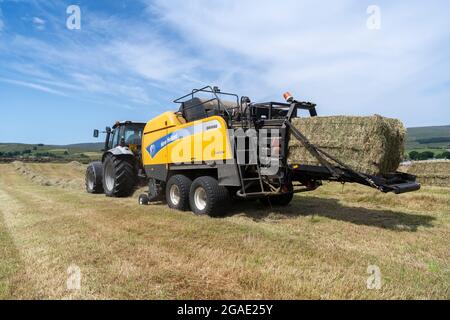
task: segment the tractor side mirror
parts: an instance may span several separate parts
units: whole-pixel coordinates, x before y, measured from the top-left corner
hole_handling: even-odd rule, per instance
[[[111,128],[110,127],[106,127],[105,131],[107,132],[105,133],[111,133]]]
[[[96,128],[93,132],[93,137],[98,138],[99,136],[99,130],[97,129]]]

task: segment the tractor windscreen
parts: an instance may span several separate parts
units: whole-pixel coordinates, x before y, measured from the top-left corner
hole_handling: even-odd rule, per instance
[[[142,137],[143,127],[138,125],[127,125],[123,128],[123,132],[121,135],[125,141],[125,145],[129,146],[132,145],[141,146],[142,142]]]
[[[113,127],[113,129],[109,137],[107,144],[106,150],[112,149],[118,146],[128,146],[128,147],[132,146],[137,149],[141,146],[142,142],[142,137],[143,131],[145,124],[137,123],[128,123],[126,124],[119,124]]]

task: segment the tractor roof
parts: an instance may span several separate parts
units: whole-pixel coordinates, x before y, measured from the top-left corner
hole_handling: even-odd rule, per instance
[[[146,122],[144,122],[138,121],[140,122],[127,120],[125,121],[116,121],[114,125],[113,124],[113,129],[121,125],[134,124],[145,126]]]

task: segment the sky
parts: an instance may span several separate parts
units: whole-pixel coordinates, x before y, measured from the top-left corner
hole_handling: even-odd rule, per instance
[[[0,142],[63,144],[98,141],[92,137],[92,129],[111,125],[117,120],[147,121],[161,112],[178,109],[172,100],[204,85],[216,85],[224,91],[250,96],[253,102],[282,101],[282,92],[289,91],[299,100],[316,102],[319,115],[368,115],[377,114],[401,119],[406,126],[450,125],[450,2],[445,0],[409,1],[348,0],[312,1],[288,0],[273,1],[249,0],[139,0],[133,1],[111,0],[26,0],[0,0]],[[67,22],[73,22],[73,11],[66,12],[72,4],[80,8],[80,29],[67,28]]]

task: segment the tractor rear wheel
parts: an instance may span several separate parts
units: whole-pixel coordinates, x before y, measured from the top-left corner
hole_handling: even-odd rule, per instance
[[[135,171],[135,162],[134,158],[127,156],[115,156],[109,153],[105,158],[103,166],[103,186],[105,194],[110,197],[126,197],[132,194],[137,182],[137,177]]]
[[[217,179],[209,176],[203,176],[194,180],[191,186],[189,198],[192,211],[198,215],[205,215],[216,216],[223,215],[227,207],[227,201],[229,198],[229,193],[227,188],[219,185]]]
[[[89,193],[96,194],[103,193],[103,182],[102,184],[103,176],[103,167],[101,162],[100,161],[96,161],[89,164],[86,170],[85,178],[85,182],[86,190]]]

